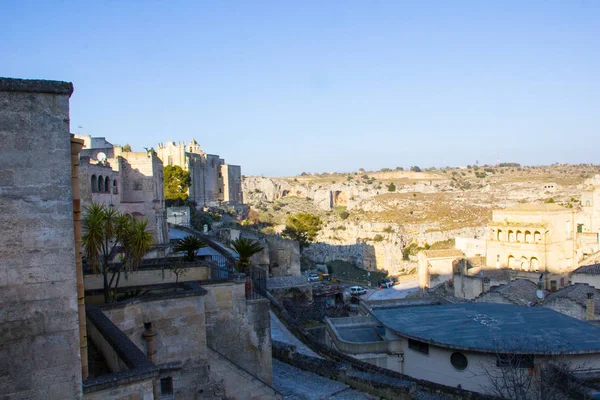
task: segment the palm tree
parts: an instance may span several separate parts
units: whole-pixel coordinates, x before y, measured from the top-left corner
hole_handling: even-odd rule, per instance
[[[198,249],[206,247],[205,243],[197,237],[193,235],[189,235],[179,240],[174,248],[175,252],[186,252],[186,260],[193,261],[195,256]]]
[[[84,253],[88,262],[95,271],[103,274],[104,299],[107,304],[111,299],[110,293],[112,284],[116,276],[116,283],[114,289],[118,287],[121,271],[125,270],[129,271],[139,266],[144,254],[152,247],[153,241],[151,233],[147,228],[147,221],[136,221],[131,216],[122,214],[113,208],[94,203],[84,209],[85,214],[82,222]],[[112,269],[112,275],[110,281],[108,280],[109,264],[115,257],[118,252],[121,252],[121,262],[118,267]]]
[[[260,252],[264,249],[258,241],[254,241],[250,239],[240,237],[235,240],[231,241],[231,245],[236,252],[238,253],[239,257],[239,268],[241,272],[247,273],[250,267],[251,263],[250,258],[255,254]]]

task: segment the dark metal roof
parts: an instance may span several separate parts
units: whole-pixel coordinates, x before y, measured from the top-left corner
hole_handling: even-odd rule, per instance
[[[526,354],[556,354],[560,353],[571,354],[600,352],[600,328],[546,308],[528,307],[513,305],[486,303],[468,303],[431,306],[407,307],[392,309],[381,309],[372,311],[372,315],[384,325],[402,336],[439,346],[483,352],[510,352]]]

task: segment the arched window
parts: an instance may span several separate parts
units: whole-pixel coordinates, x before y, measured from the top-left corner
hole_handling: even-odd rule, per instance
[[[515,242],[515,235],[514,231],[510,230],[508,232],[508,241],[511,242]]]
[[[515,260],[514,256],[510,255],[508,258],[508,268],[513,269],[515,268]]]
[[[590,202],[588,199],[586,202],[586,206],[589,207],[590,206]]]
[[[497,235],[497,239],[498,241],[502,241],[503,239],[503,232],[502,230],[498,230]]]
[[[541,235],[539,231],[535,231],[534,236],[534,241],[535,243],[539,243],[541,240]]]
[[[97,191],[99,192],[103,192],[104,186],[104,178],[101,174],[98,178]]]
[[[526,243],[530,243],[532,238],[531,237],[531,232],[529,231],[525,231],[524,236],[524,240]]]
[[[95,174],[91,176],[91,190],[92,192],[96,192],[97,190],[97,178]]]
[[[521,263],[520,267],[522,271],[526,271],[529,268],[530,264],[529,260],[525,257],[523,256],[521,259]]]
[[[537,258],[533,257],[532,256],[530,263],[530,270],[535,272],[539,271],[539,261]]]
[[[521,231],[517,231],[516,236],[517,243],[518,242],[522,242],[523,240],[523,233]]]
[[[105,178],[104,191],[108,193],[110,192],[110,180],[108,176],[106,177]]]
[[[113,194],[118,194],[118,189],[117,180],[115,180],[117,179],[113,180]]]

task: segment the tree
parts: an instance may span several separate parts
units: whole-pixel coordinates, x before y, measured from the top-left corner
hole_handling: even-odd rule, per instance
[[[238,253],[239,257],[239,268],[241,272],[248,273],[251,265],[251,261],[250,259],[253,255],[258,253],[264,250],[264,249],[260,243],[247,238],[239,237],[231,242],[231,247]]]
[[[189,171],[185,171],[179,166],[174,166],[168,165],[164,167],[164,180],[165,200],[172,200],[180,202],[187,200],[188,196],[188,191],[191,180]]]
[[[416,166],[411,166],[410,170],[414,172],[421,172],[421,171],[420,167]]]
[[[121,272],[125,270],[129,271],[137,267],[145,254],[152,247],[153,241],[151,233],[147,228],[147,221],[136,221],[131,216],[119,213],[116,209],[95,203],[83,209],[85,213],[82,225],[83,234],[82,238],[86,260],[95,271],[102,273],[103,277],[104,300],[107,304],[111,299],[111,288],[114,281],[115,285],[112,289],[113,295],[118,286]],[[115,266],[109,265],[120,252],[120,262]],[[108,277],[109,271],[113,273],[109,282]]]
[[[388,191],[391,192],[395,192],[396,190],[396,186],[393,182],[388,185],[387,186]]]
[[[185,259],[188,261],[193,261],[195,257],[196,253],[198,249],[206,247],[205,243],[197,237],[193,235],[189,235],[179,240],[173,250],[176,252],[185,252],[186,254]]]
[[[288,216],[286,223],[286,226],[282,233],[282,236],[299,242],[301,250],[306,247],[315,240],[322,227],[322,220],[317,216],[306,213],[300,213],[295,216]]]
[[[127,145],[126,143],[124,147],[123,145],[123,151],[126,152],[131,152],[132,150],[131,146],[128,142]]]
[[[577,364],[569,360],[561,350],[538,340],[533,340],[536,347],[543,349],[543,353],[554,355],[546,357],[537,357],[527,353],[526,349],[532,347],[531,339],[524,339],[520,337],[506,339],[500,342],[494,340],[494,348],[495,362],[489,363],[482,362],[480,366],[483,372],[483,376],[487,378],[487,384],[481,387],[488,393],[501,398],[520,400],[559,400],[587,398],[584,383],[581,379],[576,378],[573,374],[589,371],[585,363]]]

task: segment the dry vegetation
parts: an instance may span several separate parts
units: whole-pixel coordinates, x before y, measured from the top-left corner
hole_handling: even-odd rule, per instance
[[[600,165],[568,165],[556,164],[549,166],[532,167],[510,166],[472,166],[460,168],[431,169],[421,172],[391,170],[381,171],[363,171],[352,173],[325,173],[283,178],[289,185],[306,187],[315,190],[327,190],[334,186],[339,190],[354,194],[348,196],[349,223],[374,222],[396,224],[408,231],[442,231],[468,227],[482,227],[491,219],[492,210],[520,203],[532,202],[537,203],[552,201],[567,207],[578,206],[583,182],[600,172]],[[288,215],[300,212],[307,212],[320,216],[322,220],[334,223],[340,222],[339,210],[325,211],[319,208],[308,198],[287,196],[277,201],[263,201],[252,206],[260,211],[261,221],[275,225],[284,223]],[[394,190],[389,190],[388,186],[393,183]],[[545,187],[553,184],[551,190]]]

